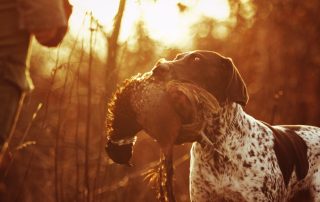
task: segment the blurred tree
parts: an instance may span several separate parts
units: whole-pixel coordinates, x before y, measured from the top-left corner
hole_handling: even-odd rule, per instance
[[[118,67],[117,60],[119,59],[118,56],[119,43],[118,40],[120,32],[123,15],[125,10],[126,0],[120,0],[118,11],[114,19],[114,24],[113,29],[111,32],[110,37],[107,38],[107,52],[106,73],[106,96],[104,99],[104,101],[108,100],[115,88],[118,81]]]

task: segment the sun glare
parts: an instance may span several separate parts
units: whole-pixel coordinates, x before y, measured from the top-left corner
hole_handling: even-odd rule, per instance
[[[227,0],[200,0],[198,4],[196,9],[197,9],[204,15],[208,17],[215,18],[213,19],[224,21],[222,20],[226,20],[229,16],[230,12],[230,9],[229,4]]]
[[[140,21],[144,22],[146,30],[151,38],[160,42],[166,46],[174,46],[186,48],[191,46],[192,37],[192,32],[191,27],[198,22],[201,17],[211,18],[217,21],[223,21],[228,19],[230,12],[228,0],[159,0],[155,1],[151,0],[140,1],[134,0],[127,0],[121,28],[120,40],[125,41],[134,34],[136,24]],[[94,15],[104,27],[106,32],[108,32],[112,29],[114,16],[115,16],[119,5],[119,0],[71,0],[71,2],[74,6],[74,13],[70,20],[71,30],[74,30],[80,27],[85,12],[91,11]]]

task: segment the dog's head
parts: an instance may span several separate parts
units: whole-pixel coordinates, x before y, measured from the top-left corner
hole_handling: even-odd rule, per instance
[[[158,62],[151,72],[142,75],[136,76],[124,83],[115,94],[109,108],[107,123],[108,138],[106,150],[110,157],[117,163],[124,164],[128,164],[132,155],[137,132],[143,130],[158,142],[161,147],[165,150],[174,144],[197,141],[201,138],[197,132],[201,127],[203,121],[198,113],[199,106],[204,107],[214,114],[218,112],[222,105],[227,102],[235,102],[245,105],[248,99],[246,88],[242,78],[230,59],[223,57],[216,53],[207,51],[195,51],[178,55],[173,61],[164,61]]]
[[[235,102],[245,106],[248,101],[248,95],[246,86],[239,72],[230,58],[225,57],[215,52],[202,50],[197,50],[179,54],[178,54],[174,60],[170,61],[160,60],[153,69],[154,74],[162,78],[167,79],[186,80],[184,81],[192,82],[198,85],[214,95],[218,100],[221,105],[227,102]]]

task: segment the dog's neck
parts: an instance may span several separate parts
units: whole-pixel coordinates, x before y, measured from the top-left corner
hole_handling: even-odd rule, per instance
[[[220,148],[231,138],[235,138],[240,139],[247,130],[243,121],[246,121],[248,115],[245,113],[240,105],[235,103],[229,103],[222,106],[220,112],[219,110],[218,116],[211,116],[208,120],[204,129],[204,135],[211,141],[212,145],[206,141],[201,141],[201,145],[212,146],[210,147]],[[235,133],[235,129],[237,129],[236,131]]]
[[[228,166],[236,167],[232,159],[235,159],[234,154],[236,150],[242,150],[242,148],[247,142],[247,138],[250,134],[250,129],[246,123],[251,117],[245,113],[240,105],[235,103],[230,103],[232,104],[227,104],[222,107],[218,114],[218,116],[214,115],[209,118],[210,122],[206,121],[208,125],[205,127],[204,134],[206,137],[195,143],[200,150],[198,154],[205,160],[209,161],[213,160],[215,166],[216,172],[224,172]],[[206,142],[205,138],[210,139]]]
[[[228,134],[235,126],[239,121],[239,116],[242,116],[244,112],[242,108],[239,104],[233,103],[229,104],[224,105],[221,110],[219,113],[219,129],[217,132],[222,135]]]

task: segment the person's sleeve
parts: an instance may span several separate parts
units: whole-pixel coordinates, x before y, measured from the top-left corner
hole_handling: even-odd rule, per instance
[[[42,30],[46,30],[57,29],[58,31],[55,37],[50,41],[41,45],[50,46],[55,46],[59,44],[62,40],[67,30],[68,24],[68,19],[71,13],[71,7],[67,0],[18,0],[18,6],[20,17],[20,28],[25,29],[31,32]]]
[[[30,30],[28,31],[41,30],[45,30],[54,28],[65,27],[67,26],[67,22],[66,15],[64,9],[63,0],[18,0],[19,4],[20,22],[20,28]]]

